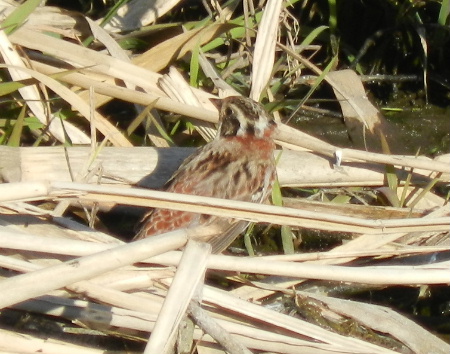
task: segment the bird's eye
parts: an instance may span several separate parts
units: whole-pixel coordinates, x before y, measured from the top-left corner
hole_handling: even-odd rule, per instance
[[[233,110],[229,107],[228,106],[225,110],[225,112],[224,112],[226,116],[229,116],[233,114]]]

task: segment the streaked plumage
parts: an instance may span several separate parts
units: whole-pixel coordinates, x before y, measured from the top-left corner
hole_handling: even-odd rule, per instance
[[[199,149],[185,160],[166,185],[164,191],[260,203],[266,202],[270,193],[276,172],[273,154],[275,147],[272,136],[276,125],[270,114],[259,104],[248,98],[238,97],[229,97],[216,102],[220,107],[218,132],[215,139]],[[247,222],[227,219],[211,216],[179,211],[162,209],[155,209],[144,218],[142,227],[134,239],[139,239],[186,227],[194,227],[200,225],[217,225],[222,232],[207,241],[212,244],[213,252],[221,252],[248,226]]]

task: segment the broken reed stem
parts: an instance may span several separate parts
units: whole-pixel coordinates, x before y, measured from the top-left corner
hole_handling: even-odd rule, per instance
[[[448,272],[448,263],[436,263],[433,268],[410,266],[351,267],[308,263],[298,263],[290,261],[276,260],[271,260],[264,257],[256,258],[227,256],[221,255],[210,255],[207,264],[209,269],[281,276],[294,278],[315,279],[355,282],[365,284],[385,284],[406,285],[435,284],[445,284],[450,283],[450,272]],[[97,244],[96,248],[88,249],[92,242],[68,240],[64,253],[59,253],[61,246],[55,246],[54,251],[49,244],[47,252],[52,253],[78,256],[80,251],[85,257],[94,252],[104,253],[101,247],[105,250],[115,246],[108,244]],[[18,249],[28,238],[30,246],[26,250],[42,252],[46,252],[42,245],[48,243],[47,238],[34,235],[22,235],[17,233],[17,246],[13,241],[9,241],[11,235],[2,237],[0,232],[0,247]],[[169,252],[140,261],[169,266],[178,266],[181,256],[180,252]],[[29,271],[24,269],[17,268],[15,264],[11,264],[11,257],[2,257],[0,261],[0,266],[21,271]],[[120,246],[114,248],[123,255],[126,248]],[[93,277],[92,273],[90,271],[81,277],[85,279]],[[170,234],[177,234],[173,232],[168,234],[160,235],[170,237]],[[191,235],[196,230],[192,228]],[[32,247],[34,243],[37,247]]]
[[[40,183],[39,182],[26,184],[19,183],[0,186],[0,191],[7,186],[15,185],[20,188],[24,185],[24,190],[30,190],[29,199],[25,193],[20,193],[20,197],[27,200],[71,198],[79,201],[100,202],[112,202],[130,205],[161,208],[186,211],[264,223],[316,229],[321,230],[372,234],[423,231],[447,231],[450,223],[450,217],[447,210],[448,206],[442,208],[447,212],[447,216],[381,220],[371,220],[304,210],[245,202],[181,194],[134,188],[125,190],[122,188],[78,183],[62,182]],[[11,201],[7,198],[6,199],[0,197],[0,201]]]
[[[0,309],[46,293],[52,290],[61,288],[70,284],[83,280],[89,279],[115,269],[141,261],[155,255],[159,254],[182,247],[187,241],[188,237],[186,230],[179,230],[164,235],[145,239],[110,249],[91,255],[75,259],[64,263],[6,279],[0,282]]]

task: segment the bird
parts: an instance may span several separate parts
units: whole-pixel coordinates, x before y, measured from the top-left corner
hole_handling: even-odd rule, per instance
[[[249,98],[238,96],[230,96],[223,99],[210,99],[219,110],[219,123],[217,133],[213,140],[201,147],[185,159],[178,169],[163,187],[165,191],[170,192],[258,203],[265,203],[270,196],[273,184],[276,178],[276,165],[274,157],[275,143],[273,138],[277,125],[273,118],[261,104]],[[219,253],[225,250],[249,225],[248,221],[238,220],[184,211],[180,211],[156,208],[145,215],[141,222],[139,230],[133,240],[137,240],[184,228],[209,225],[220,231],[206,241],[211,244],[213,253]]]

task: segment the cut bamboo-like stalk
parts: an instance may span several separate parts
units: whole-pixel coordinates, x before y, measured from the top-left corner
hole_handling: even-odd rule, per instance
[[[0,284],[0,309],[46,293],[51,290],[61,288],[72,283],[82,280],[91,278],[111,270],[146,259],[153,255],[166,252],[172,249],[176,249],[182,247],[187,241],[187,235],[186,231],[180,230],[161,236],[157,236],[114,248],[92,255],[75,259],[58,265],[3,280]]]
[[[211,252],[211,245],[204,243],[189,241],[183,253],[180,263],[162,307],[148,343],[143,354],[162,353],[169,353],[171,345],[177,332],[178,327],[198,286],[203,280],[206,269],[207,259]]]
[[[34,189],[28,198],[24,195],[20,195],[24,199],[29,200],[63,198],[75,198],[80,201],[122,203],[122,204],[179,210],[265,223],[334,231],[362,233],[389,233],[423,231],[447,231],[450,223],[450,216],[445,216],[430,218],[420,218],[377,220],[359,219],[353,217],[308,211],[276,206],[257,204],[246,202],[205,197],[141,189],[129,189],[77,183],[59,182],[50,182],[50,192],[46,194],[44,186],[48,184],[30,183],[28,188],[38,188],[42,194],[40,199]],[[0,185],[0,190],[12,187],[19,187],[23,184]],[[448,205],[441,208],[448,214]],[[2,201],[10,201],[10,199],[2,199]]]
[[[447,264],[434,264],[434,268],[415,266],[397,266],[353,267],[337,266],[324,264],[298,263],[261,257],[262,258],[250,258],[216,255],[210,255],[208,262],[208,268],[219,270],[283,276],[295,279],[316,279],[353,282],[365,284],[394,284],[398,285],[443,284],[450,283],[450,275]],[[106,250],[112,246],[99,244],[90,251],[88,247],[93,244],[83,241],[76,241],[68,240],[65,252],[59,251],[61,247],[49,245],[48,252],[69,255],[89,255],[96,251],[101,252],[102,247]],[[8,235],[0,238],[0,246],[16,249],[26,241],[30,239],[30,246],[26,249],[43,252],[45,248],[42,246],[46,239],[35,235],[31,236],[16,234],[17,241],[10,241]],[[147,262],[166,265],[178,265],[181,257],[176,252],[152,257],[145,260]],[[5,258],[5,262],[0,261],[0,265],[4,267],[19,270]],[[33,243],[37,246],[32,247]]]

